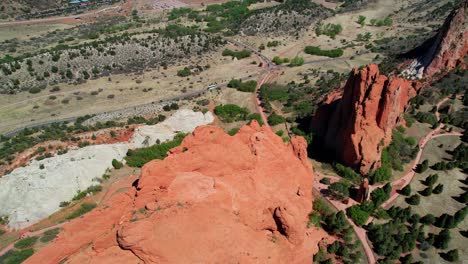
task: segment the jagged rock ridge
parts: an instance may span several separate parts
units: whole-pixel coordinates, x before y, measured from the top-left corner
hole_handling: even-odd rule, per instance
[[[171,151],[165,160],[155,160],[145,165],[137,185],[126,193],[118,193],[98,208],[83,217],[64,226],[64,230],[54,242],[28,259],[25,263],[57,263],[65,258],[67,263],[284,263],[310,263],[313,253],[317,251],[317,243],[325,234],[321,231],[305,228],[312,208],[312,190],[313,174],[311,166],[307,159],[306,142],[302,137],[293,137],[287,145],[268,128],[261,128],[255,121],[249,126],[243,126],[235,136],[229,136],[219,127],[207,126],[197,128],[192,135],[187,136],[181,145]]]
[[[465,65],[465,57],[468,52],[468,22],[466,18],[468,10],[468,0],[464,0],[457,9],[453,10],[446,20],[436,36],[425,43],[414,51],[411,53],[417,53],[423,50],[422,55],[415,59],[407,69],[403,71],[403,75],[412,78],[416,78],[420,79],[424,77],[430,77],[439,72],[448,71],[460,65]]]
[[[378,66],[371,64],[360,70],[354,69],[351,74],[345,86],[341,97],[334,93],[319,107],[313,121],[313,130],[323,138],[324,147],[332,152],[339,161],[349,166],[358,168],[362,174],[366,174],[380,167],[380,160],[382,149],[391,142],[393,128],[401,121],[401,117],[411,98],[416,95],[420,87],[419,83],[400,78],[384,76],[380,74]]]

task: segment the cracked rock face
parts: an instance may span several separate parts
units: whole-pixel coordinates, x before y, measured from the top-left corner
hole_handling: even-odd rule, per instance
[[[177,133],[181,132],[184,133],[191,133],[197,126],[211,124],[214,120],[214,115],[209,111],[204,114],[201,112],[195,112],[191,110],[181,109],[175,113],[165,121],[157,124],[156,125],[144,126],[137,128],[130,142],[136,148],[147,147],[156,144],[157,139],[161,142],[173,139]]]
[[[468,22],[467,18],[468,8],[468,0],[463,0],[458,8],[452,11],[445,21],[443,25],[439,30],[438,34],[434,37],[434,41],[430,47],[426,50],[424,54],[412,62],[408,68],[402,73],[407,77],[420,79],[424,77],[432,77],[437,73],[451,70],[460,65],[464,65],[465,56],[468,54]]]
[[[69,263],[127,263],[310,263],[313,254],[318,250],[317,243],[325,235],[320,231],[306,228],[308,216],[312,209],[312,196],[311,192],[314,176],[306,155],[306,141],[298,136],[287,144],[270,130],[260,127],[255,120],[251,125],[242,127],[236,135],[230,137],[220,128],[212,126],[199,127],[190,135],[186,137],[180,146],[170,151],[167,159],[151,161],[144,166],[137,186],[126,193],[115,194],[109,201],[83,217],[63,226],[64,230],[54,242],[28,259],[24,263],[58,262],[66,258]]]
[[[361,70],[354,69],[351,74],[344,88],[342,98],[337,97],[334,93],[332,98],[319,107],[313,121],[313,129],[324,138],[324,146],[328,149],[347,166],[355,167],[359,169],[361,173],[366,174],[380,167],[381,151],[391,143],[392,131],[401,120],[402,114],[407,106],[410,99],[416,95],[420,87],[419,83],[399,78],[383,76],[379,74],[378,66],[371,64]]]
[[[7,216],[9,220],[9,227],[13,229],[21,229],[36,223],[54,213],[60,209],[59,204],[64,201],[69,201],[76,195],[78,191],[82,191],[93,185],[99,185],[97,179],[101,178],[108,168],[112,168],[112,159],[123,160],[129,148],[139,148],[154,145],[158,139],[161,143],[173,139],[176,134],[180,132],[187,133],[192,132],[197,126],[211,123],[214,119],[211,112],[203,113],[185,109],[180,109],[165,121],[153,126],[140,126],[135,132],[129,144],[123,143],[90,146],[72,150],[63,155],[59,155],[39,161],[34,160],[27,166],[15,169],[11,173],[0,178],[0,216]]]
[[[126,144],[113,144],[111,145],[100,145],[90,146],[75,150],[72,150],[65,154],[49,158],[39,161],[34,160],[29,165],[15,169],[11,173],[0,178],[0,216],[8,216],[9,222],[9,227],[13,229],[20,229],[31,225],[52,214],[60,209],[59,204],[63,201],[69,201],[76,195],[78,191],[82,191],[90,186],[99,184],[96,179],[101,178],[108,168],[112,167],[112,159],[123,160],[127,152],[128,148]]]

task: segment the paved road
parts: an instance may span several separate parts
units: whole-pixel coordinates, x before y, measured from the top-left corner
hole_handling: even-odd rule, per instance
[[[127,107],[130,111],[135,108],[147,106],[151,105],[155,103],[162,104],[166,104],[171,102],[189,98],[197,97],[207,92],[207,88],[189,93],[185,93],[180,95],[164,99],[157,102],[153,102]],[[11,131],[4,134],[5,137],[11,137],[16,135],[26,128],[37,128],[42,127],[53,124],[68,122],[72,122],[76,121],[78,117],[71,117],[49,121],[28,125]],[[255,78],[267,72],[267,70],[263,70],[263,71],[240,78],[243,81]],[[100,113],[96,113],[96,115],[121,111],[127,109],[125,108],[123,109],[119,109],[111,111],[108,111]],[[223,83],[216,86],[219,88],[226,88],[228,83]]]
[[[250,51],[262,61],[264,68],[262,71],[240,78],[243,81],[265,75],[258,84],[257,89],[270,77],[270,73],[279,70],[289,68],[286,66],[276,65],[268,58],[259,52],[254,48],[246,45],[238,41],[226,38],[223,39],[239,47]],[[70,117],[66,118],[42,122],[25,126],[6,133],[3,135],[7,137],[11,137],[16,135],[26,128],[38,128],[53,124],[68,122],[74,122],[79,117]],[[158,102],[159,103],[167,104],[167,103],[183,99],[195,97],[199,96],[207,92],[206,88],[201,90],[187,93],[164,99]],[[329,58],[313,60],[305,62],[304,64],[314,64],[337,60],[346,60],[352,57]],[[258,110],[262,116],[264,123],[268,125],[263,109],[260,104],[261,102],[259,98],[255,98],[258,106]],[[129,110],[137,107],[142,107],[154,104],[155,102],[151,102],[127,107]],[[96,115],[121,111],[125,109],[117,109],[112,111],[108,111],[100,113],[95,113]],[[226,88],[228,83],[217,84],[218,88]],[[19,102],[0,107],[2,108],[17,104]],[[369,52],[365,52],[364,54]]]
[[[254,74],[247,76],[242,77],[239,79],[243,81],[255,78],[262,75],[267,74],[273,70],[280,68],[273,64],[267,57],[263,55],[253,48],[246,45],[242,43],[237,41],[223,38],[228,42],[233,44],[241,48],[247,49],[260,58],[265,66],[263,70]],[[11,137],[16,135],[26,128],[37,128],[42,127],[53,124],[68,122],[72,122],[76,121],[78,117],[70,117],[66,118],[43,122],[38,123],[25,126],[6,133],[3,135],[6,137]],[[166,104],[171,102],[189,98],[197,97],[209,91],[205,88],[204,89],[196,91],[190,93],[186,93],[176,96],[168,98],[159,101],[156,103],[162,104]],[[148,106],[153,104],[157,102],[150,102],[121,109],[99,113],[95,113],[98,115],[100,114],[116,112],[124,110],[128,108],[129,110],[140,107]],[[217,85],[217,87],[221,89],[227,87],[228,82]],[[11,104],[7,106],[11,106]]]

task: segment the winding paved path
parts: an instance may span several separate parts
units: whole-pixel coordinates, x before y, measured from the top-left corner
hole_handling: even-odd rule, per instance
[[[419,140],[419,150],[415,159],[413,160],[412,165],[402,177],[391,182],[392,188],[392,194],[390,198],[382,204],[383,209],[387,207],[401,195],[396,191],[401,189],[410,184],[415,174],[415,170],[421,159],[424,149],[429,141],[436,138],[447,136],[462,136],[460,132],[439,133],[446,125],[441,124],[435,129],[431,131]],[[355,225],[353,221],[346,215],[347,220],[350,223],[361,242],[364,248],[369,264],[374,264],[377,262],[371,246],[367,238],[367,231],[363,228]],[[337,210],[345,210],[356,203],[354,200],[350,199],[348,205],[341,202],[342,201],[333,200],[329,197],[323,196],[323,198],[330,202]],[[320,191],[328,188],[328,186],[323,184],[322,185],[317,179],[314,184],[314,188],[320,193]],[[324,174],[319,172],[314,172],[321,177],[319,178],[328,177],[335,181],[340,177],[338,177]],[[437,109],[439,109],[441,105],[449,100],[448,96],[437,103]],[[377,188],[383,187],[385,185],[381,184],[380,185],[370,186],[370,192]],[[436,111],[436,115],[438,122],[440,119],[440,114]],[[370,217],[367,223],[371,223],[374,218]]]

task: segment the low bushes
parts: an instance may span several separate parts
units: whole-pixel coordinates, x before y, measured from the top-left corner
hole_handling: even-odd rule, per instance
[[[33,94],[37,94],[37,93],[41,92],[41,89],[37,87],[34,87],[29,89],[29,93]]]
[[[268,117],[268,123],[272,126],[274,126],[285,122],[287,120],[284,117],[275,113],[273,113],[269,116]]]
[[[289,58],[280,58],[279,56],[275,56],[272,60],[272,62],[276,64],[276,65],[280,65],[286,63],[290,62],[289,61]]]
[[[405,199],[406,202],[411,205],[419,205],[420,201],[420,196],[417,194],[415,194]]]
[[[239,128],[234,128],[230,129],[227,133],[231,136],[234,136],[239,130]]]
[[[270,41],[267,43],[267,47],[276,47],[280,44],[279,41],[275,40],[274,41]]]
[[[14,244],[14,247],[18,249],[26,249],[31,247],[37,242],[38,238],[37,236],[31,236],[33,237],[28,237],[23,239],[19,241]]]
[[[262,102],[266,104],[270,101],[274,101],[287,102],[287,101],[289,97],[288,91],[288,87],[276,84],[268,84],[270,83],[262,85],[259,91],[260,97],[262,98]]]
[[[10,250],[6,253],[4,255],[0,256],[0,263],[9,264],[18,264],[23,262],[28,258],[34,254],[34,250],[30,248],[29,249],[19,250],[20,251],[14,250]]]
[[[115,159],[112,160],[112,165],[115,169],[119,169],[123,167],[123,163],[122,163]]]
[[[174,139],[164,143],[158,144],[148,147],[135,150],[129,150],[125,159],[127,162],[128,166],[133,167],[141,167],[148,162],[154,159],[163,159],[167,156],[167,152],[171,149],[180,145],[183,139],[187,135],[183,134],[179,134],[174,137]]]
[[[56,228],[49,230],[45,231],[40,239],[40,241],[44,243],[52,241],[58,234],[61,231],[60,228]]]
[[[87,188],[87,189],[83,191],[79,191],[72,199],[74,201],[79,200],[83,198],[88,194],[95,194],[101,191],[102,191],[102,186],[98,185],[93,185]]]
[[[369,213],[361,209],[359,206],[355,205],[347,209],[347,215],[353,220],[356,225],[360,226],[365,225],[369,217]]]
[[[217,116],[224,122],[230,123],[236,121],[246,120],[249,113],[249,111],[247,108],[238,106],[233,104],[228,104],[224,105],[219,105],[215,107],[214,111]]]
[[[325,56],[333,58],[340,57],[342,56],[344,52],[343,51],[342,49],[335,49],[327,50],[323,50],[319,47],[315,46],[306,46],[304,52],[311,55]]]
[[[66,217],[67,220],[70,220],[79,217],[92,210],[97,206],[95,203],[84,203],[79,206],[81,207]]]
[[[191,75],[191,70],[189,68],[185,67],[184,69],[177,71],[177,76],[182,77],[186,77],[190,75]]]
[[[393,21],[390,17],[386,17],[386,18],[382,20],[376,19],[371,19],[370,21],[370,25],[379,27],[384,26],[391,26],[393,25]]]
[[[328,36],[333,39],[335,39],[336,35],[342,32],[342,26],[339,24],[333,24],[329,23],[325,25],[320,23],[317,26],[315,31],[317,36],[324,35]]]
[[[341,164],[337,163],[338,164],[335,164],[334,168],[338,175],[351,181],[355,183],[360,183],[362,179],[362,176],[354,171],[354,170]]]
[[[391,144],[382,151],[381,158],[381,167],[369,175],[370,184],[374,184],[378,182],[384,182],[390,180],[392,173],[392,169],[394,170],[403,171],[403,165],[412,161],[416,156],[419,150],[418,146],[415,139],[410,137],[405,137],[402,131],[394,130],[392,136],[392,140]]]
[[[304,63],[304,59],[301,57],[295,56],[297,57],[295,57],[291,60],[289,65],[287,66],[291,67],[295,67],[302,66]]]
[[[234,79],[230,81],[227,86],[231,88],[234,88],[240,91],[245,92],[255,92],[257,84],[258,83],[254,80],[252,80],[245,82],[241,82],[243,81],[239,80]]]
[[[222,53],[222,56],[231,56],[233,58],[237,58],[238,60],[249,57],[251,56],[251,52],[247,50],[237,51],[233,51],[229,49],[225,49]]]

